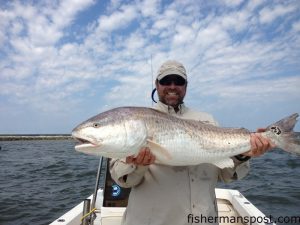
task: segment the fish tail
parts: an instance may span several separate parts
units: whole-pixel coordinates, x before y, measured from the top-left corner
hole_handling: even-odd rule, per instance
[[[277,147],[278,147],[288,152],[294,153],[300,155],[300,132],[294,132],[293,130],[297,121],[297,117],[300,116],[296,113],[289,116],[267,127],[267,130],[269,130],[279,138],[277,138],[278,142],[276,143]]]
[[[294,153],[300,155],[300,132],[291,132],[290,134],[286,134],[284,138],[285,143],[283,147],[281,148],[289,152]]]

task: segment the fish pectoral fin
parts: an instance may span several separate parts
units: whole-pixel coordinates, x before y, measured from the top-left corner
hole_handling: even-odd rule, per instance
[[[172,157],[168,151],[168,150],[163,147],[159,144],[149,139],[147,139],[147,145],[150,149],[152,153],[156,156],[157,160],[162,159],[171,160],[172,158]]]
[[[234,167],[234,163],[232,159],[230,158],[223,158],[225,159],[221,159],[217,161],[211,163],[218,167],[222,169],[225,168],[232,168]]]

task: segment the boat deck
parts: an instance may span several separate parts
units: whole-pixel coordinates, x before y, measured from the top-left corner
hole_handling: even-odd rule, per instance
[[[233,219],[241,216],[236,212],[236,211],[233,206],[228,200],[224,199],[217,199],[218,210],[220,221],[220,225],[246,225],[242,223],[241,224],[240,219]],[[102,207],[101,210],[101,216],[97,216],[96,221],[95,219],[94,225],[120,225],[121,223],[122,217],[125,209],[124,208],[120,208]],[[197,223],[194,224],[198,224],[195,217],[193,221]],[[230,223],[233,221],[238,221],[238,223]],[[199,220],[201,219],[199,217],[198,223],[201,224]]]
[[[231,220],[229,219],[234,217],[236,218],[240,217],[240,216],[236,211],[233,206],[228,200],[222,199],[217,199],[218,210],[219,218],[224,218],[224,219],[220,221],[220,225],[222,224],[226,225],[228,224],[232,224],[232,223],[229,222],[233,220]],[[234,223],[234,224],[239,225],[244,225],[239,220],[235,220],[238,222]]]
[[[192,215],[190,216],[194,217],[189,220],[187,214],[187,224],[216,224],[225,225],[229,224],[234,225],[245,225],[249,222],[252,225],[275,225],[270,220],[258,221],[255,218],[266,218],[264,214],[249,201],[237,190],[215,188],[218,211],[218,218],[212,218],[214,217],[203,218]],[[111,178],[108,168],[107,162],[105,166],[106,167],[105,184],[103,189],[98,189],[95,204],[95,212],[96,217],[93,224],[96,225],[120,225],[122,220],[123,215],[126,208],[130,189],[123,189],[116,184]],[[86,217],[84,224],[88,224],[89,217],[90,213],[83,214],[83,201],[81,203],[51,223],[50,225],[78,225],[82,224],[82,218]],[[115,187],[122,189],[122,191],[118,191],[118,195],[115,195]],[[93,194],[88,199],[93,200]],[[255,219],[250,222],[248,218]],[[101,163],[100,163],[98,168],[102,168]],[[98,171],[99,177],[102,171]]]
[[[221,189],[216,189],[216,193],[218,209],[219,216],[218,219],[220,225],[225,225],[229,224],[233,225],[245,225],[248,223],[243,223],[242,218],[263,218],[266,216],[259,210],[250,202],[237,190]],[[96,218],[93,225],[120,225],[124,211],[125,211],[125,207],[103,207],[103,190],[99,188],[96,204]],[[83,202],[81,203],[59,218],[51,223],[51,225],[80,225],[83,214],[82,212],[83,208]],[[259,221],[254,221],[250,224],[255,225],[260,225],[271,224],[276,225],[268,221],[267,223]],[[201,224],[200,221],[197,223],[194,216],[194,224]],[[92,199],[91,195],[88,199]]]

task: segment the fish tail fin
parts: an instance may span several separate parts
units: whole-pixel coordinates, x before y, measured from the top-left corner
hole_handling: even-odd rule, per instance
[[[292,133],[285,134],[283,139],[284,139],[285,144],[282,147],[282,149],[287,151],[293,153],[300,155],[300,132],[290,132]]]
[[[269,130],[277,136],[280,138],[278,138],[277,147],[278,147],[286,151],[300,155],[300,132],[294,132],[293,130],[297,121],[297,117],[300,116],[296,113],[295,113],[267,127],[267,130]]]

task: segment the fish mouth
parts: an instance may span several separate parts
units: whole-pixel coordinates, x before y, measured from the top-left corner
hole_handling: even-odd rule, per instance
[[[89,148],[90,150],[90,148],[94,148],[99,146],[97,143],[97,145],[90,141],[90,140],[83,138],[79,137],[81,138],[73,136],[73,140],[74,138],[76,142],[77,142],[75,146],[76,151],[77,150],[81,150]]]

